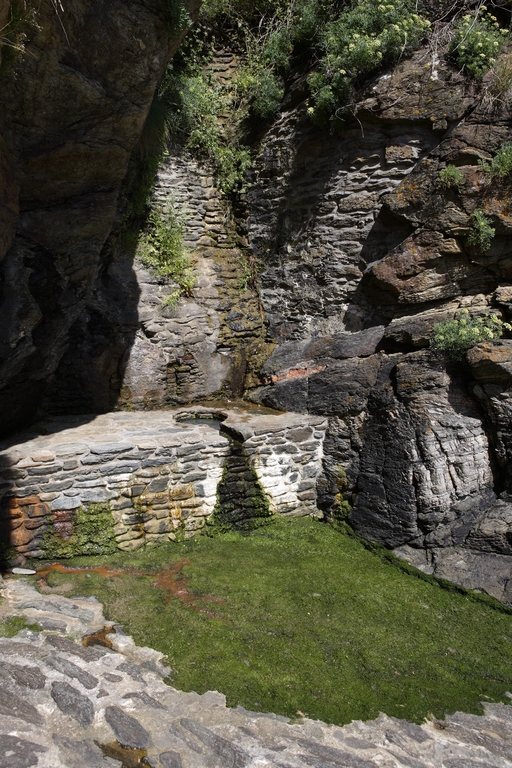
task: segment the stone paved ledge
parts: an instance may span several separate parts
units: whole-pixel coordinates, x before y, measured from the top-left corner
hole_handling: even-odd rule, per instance
[[[83,647],[79,639],[106,624],[101,605],[92,598],[65,598],[56,594],[41,595],[26,580],[5,580],[0,615],[19,615],[47,626],[54,622],[55,631],[32,632],[25,629],[12,639],[0,638],[0,768],[122,768],[121,760],[105,756],[100,747],[117,742],[142,761],[136,764],[162,768],[512,768],[512,706],[484,703],[485,717],[456,713],[442,722],[433,721],[418,725],[382,715],[377,720],[338,727],[305,718],[292,723],[285,717],[226,708],[224,695],[213,691],[202,695],[177,691],[162,681],[169,671],[156,650],[137,647],[127,635],[107,634],[113,643],[113,650],[99,646]]]
[[[219,431],[219,420],[224,422],[227,432],[243,444],[250,466],[254,468],[273,512],[284,514],[316,514],[316,480],[322,469],[322,446],[327,420],[291,413],[283,414],[266,410],[197,408],[144,412],[120,412],[88,417],[77,416],[56,418],[37,424],[37,431],[0,444],[0,522],[3,540],[9,540],[20,556],[44,557],[48,530],[64,541],[71,537],[77,512],[84,509],[92,516],[102,514],[113,520],[113,535],[119,549],[132,550],[142,545],[175,539],[178,533],[190,537],[202,527],[215,508],[217,488],[232,441]]]

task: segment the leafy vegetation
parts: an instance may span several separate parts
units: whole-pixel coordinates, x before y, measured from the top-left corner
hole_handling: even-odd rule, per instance
[[[214,79],[211,73],[203,67],[204,61],[187,58],[180,71],[170,68],[162,86],[162,98],[174,108],[169,111],[169,128],[172,139],[184,145],[194,157],[210,164],[216,177],[217,185],[221,192],[229,194],[243,189],[246,171],[251,163],[248,148],[240,143],[236,133],[237,118],[226,123],[222,118],[228,114],[233,118],[233,110],[232,97],[229,90]]]
[[[481,166],[484,172],[492,178],[501,181],[509,177],[512,172],[512,143],[508,142],[501,147],[493,158],[490,163],[481,162]]]
[[[73,519],[73,534],[67,539],[63,539],[50,527],[42,542],[42,548],[47,558],[67,559],[75,556],[79,553],[86,555],[100,555],[111,554],[118,550],[114,533],[114,523],[109,503],[92,503],[85,507],[81,507],[77,510]]]
[[[454,319],[435,324],[430,341],[431,347],[438,350],[445,351],[455,360],[463,360],[466,350],[483,341],[499,340],[505,330],[510,331],[512,327],[509,323],[504,322],[494,314],[488,315],[471,316],[467,310],[462,309]]]
[[[485,216],[484,212],[480,209],[476,209],[471,216],[471,230],[467,238],[468,243],[477,247],[480,251],[484,252],[488,251],[490,247],[495,234],[495,229],[491,226],[491,222],[489,218]]]
[[[485,5],[480,5],[474,14],[466,14],[455,24],[455,31],[450,46],[450,53],[460,67],[465,69],[467,73],[473,77],[480,79],[495,62],[503,46],[508,33],[507,29],[501,29],[496,19],[492,14],[488,13]]]
[[[168,200],[166,204],[162,206],[154,205],[148,217],[147,229],[140,235],[137,248],[137,253],[143,265],[148,268],[157,276],[170,278],[177,286],[164,303],[173,307],[182,295],[189,295],[195,284],[196,278],[192,267],[190,255],[184,246],[184,231],[185,221],[183,215],[176,212],[172,201]]]
[[[318,70],[310,76],[309,82],[312,93],[312,103],[308,110],[313,119],[325,119],[337,113],[346,106],[358,81],[385,65],[393,65],[401,56],[410,54],[418,45],[430,26],[430,21],[415,12],[416,4],[407,0],[396,0],[390,3],[377,3],[372,0],[362,0],[341,14],[339,18],[326,24],[320,39],[320,48],[323,53]]]
[[[0,30],[0,77],[15,66],[16,61],[24,55],[26,50],[26,43],[30,32],[39,28],[37,20],[37,9],[27,0],[12,0],[9,10],[7,23]]]
[[[444,589],[432,578],[405,566],[406,573],[395,558],[367,550],[358,539],[337,533],[332,527],[309,518],[275,520],[273,524],[246,535],[231,533],[211,538],[201,537],[178,544],[110,555],[107,564],[147,570],[147,576],[104,577],[96,573],[50,574],[49,581],[53,587],[72,581],[74,594],[96,595],[106,605],[107,617],[121,623],[139,644],[153,646],[167,655],[172,672],[172,685],[183,690],[219,690],[227,695],[228,704],[295,717],[298,711],[335,724],[376,717],[380,711],[421,722],[427,714],[438,716],[460,709],[480,713],[482,699],[506,701],[505,692],[512,684],[512,615],[492,599],[456,588]],[[195,598],[195,609],[154,585],[156,572],[186,559],[179,590],[188,589]],[[105,564],[105,558],[78,558],[75,564]]]
[[[458,191],[460,191],[464,185],[465,181],[464,175],[460,169],[453,165],[449,165],[439,173],[440,184],[446,189],[454,188]]]

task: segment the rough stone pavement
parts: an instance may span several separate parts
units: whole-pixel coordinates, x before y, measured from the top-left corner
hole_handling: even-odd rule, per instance
[[[224,695],[213,691],[202,695],[178,691],[162,682],[170,670],[161,663],[162,655],[152,649],[137,647],[128,636],[112,629],[113,649],[80,644],[83,637],[109,625],[104,618],[101,604],[93,598],[71,598],[38,593],[25,579],[3,581],[0,616],[22,616],[43,626],[43,632],[23,630],[11,639],[0,638],[0,768],[129,768],[146,765],[156,768],[449,768],[503,768],[512,767],[512,707],[501,704],[485,704],[485,717],[457,713],[442,722],[427,722],[421,726],[383,715],[371,722],[354,722],[341,728],[305,718],[293,724],[285,717],[226,708]],[[100,747],[117,742],[126,748],[120,761],[107,749]]]

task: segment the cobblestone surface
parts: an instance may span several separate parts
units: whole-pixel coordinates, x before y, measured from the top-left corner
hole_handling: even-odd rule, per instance
[[[432,721],[421,726],[381,714],[377,720],[337,727],[304,718],[296,723],[280,716],[226,708],[224,695],[213,691],[202,695],[177,691],[163,682],[169,671],[156,650],[137,647],[128,636],[112,632],[113,649],[96,646],[87,648],[80,644],[82,637],[108,624],[103,617],[101,604],[93,599],[52,596],[51,601],[22,579],[3,581],[1,615],[21,615],[34,622],[57,618],[65,623],[65,631],[59,634],[24,630],[12,639],[0,638],[0,768],[118,768],[149,765],[155,768],[370,768],[508,768],[512,767],[512,708],[501,704],[485,704],[485,717],[456,713],[442,722]],[[81,670],[80,676],[68,675],[75,667]],[[91,610],[76,612],[86,604]]]

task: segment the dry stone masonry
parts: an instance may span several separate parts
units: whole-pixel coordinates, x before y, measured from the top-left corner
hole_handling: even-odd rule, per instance
[[[24,629],[13,638],[0,638],[0,768],[120,768],[124,765],[147,765],[153,768],[419,768],[512,768],[511,706],[484,703],[485,716],[468,715],[458,712],[441,721],[433,720],[419,725],[383,715],[371,722],[356,721],[342,727],[304,718],[291,722],[286,717],[227,708],[224,695],[212,691],[202,695],[180,692],[162,681],[172,671],[162,663],[162,654],[139,646],[103,618],[102,605],[93,598],[66,598],[56,594],[40,594],[24,580],[9,579],[3,582],[1,616],[21,616],[44,629],[40,633]],[[80,644],[83,637],[104,628],[113,648]]]
[[[213,514],[217,500],[217,490],[232,443],[231,435],[242,444],[250,467],[254,470],[273,514],[316,515],[316,482],[322,470],[322,446],[326,423],[324,418],[275,413],[264,409],[215,410],[198,408],[148,412],[119,412],[101,416],[59,418],[39,424],[39,433],[28,434],[13,445],[1,444],[1,520],[4,536],[21,556],[39,557],[44,555],[50,537],[73,543],[85,518],[93,528],[90,534],[92,541],[81,540],[80,551],[89,552],[96,538],[124,550],[132,550],[144,545],[175,539],[177,535],[193,536]]]

